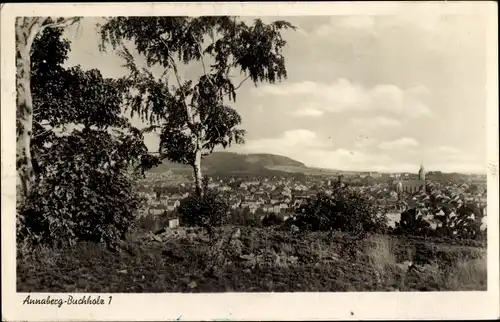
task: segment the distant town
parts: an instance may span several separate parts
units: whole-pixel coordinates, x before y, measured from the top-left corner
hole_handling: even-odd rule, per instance
[[[471,175],[453,173],[449,174],[436,171],[425,172],[424,164],[413,173],[340,172],[336,174],[332,172],[327,175],[308,175],[288,173],[282,176],[262,176],[257,174],[209,176],[208,188],[216,190],[225,196],[233,209],[244,209],[252,214],[261,215],[268,213],[278,214],[284,219],[291,215],[294,209],[319,192],[331,193],[332,182],[340,181],[367,195],[370,200],[386,209],[388,216],[397,216],[406,209],[423,207],[425,200],[431,196],[444,203],[459,204],[473,204],[481,210],[485,217],[487,200],[486,175],[475,174]],[[189,195],[193,188],[192,177],[188,174],[164,169],[163,172],[146,172],[146,178],[138,182],[139,193],[148,200],[146,214],[175,216],[175,211],[181,200]]]

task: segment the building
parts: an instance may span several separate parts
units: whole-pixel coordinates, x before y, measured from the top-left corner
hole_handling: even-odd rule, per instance
[[[420,191],[424,191],[425,193],[426,180],[425,178],[426,174],[425,169],[423,164],[422,163],[418,173],[418,179],[414,180],[402,180],[400,177],[400,180],[396,182],[396,191],[401,198],[402,194],[403,193],[407,193],[412,194],[416,193]]]

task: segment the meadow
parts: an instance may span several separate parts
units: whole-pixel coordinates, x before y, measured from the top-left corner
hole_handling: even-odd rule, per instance
[[[382,291],[485,291],[487,286],[487,272],[486,245],[481,241],[384,235],[369,235],[361,239],[351,235],[337,232],[291,232],[275,227],[261,228],[226,226],[218,229],[212,239],[200,228],[185,228],[167,229],[157,236],[146,230],[135,231],[121,246],[120,251],[112,251],[101,244],[79,243],[71,247],[54,249],[41,247],[30,255],[19,254],[17,260],[17,292],[319,292]]]

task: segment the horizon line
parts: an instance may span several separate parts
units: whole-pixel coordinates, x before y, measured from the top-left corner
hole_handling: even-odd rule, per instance
[[[324,170],[328,171],[345,172],[363,173],[365,172],[387,174],[410,174],[414,172],[409,171],[397,171],[371,170],[367,169],[359,170],[351,170],[330,168],[311,166],[301,161],[296,160],[290,157],[278,154],[263,152],[250,153],[229,151],[215,151],[212,153],[231,153],[241,155],[249,155],[264,154],[285,157],[296,162],[303,164],[306,168],[311,169]],[[447,171],[432,169],[433,168],[426,170],[426,173],[433,172],[440,172],[446,174],[453,174],[453,173],[469,175],[487,175],[487,171]],[[160,154],[156,151],[149,151],[149,153],[154,154]],[[173,162],[167,159],[170,162],[178,164],[183,164],[181,163]],[[414,173],[417,174],[418,170]]]

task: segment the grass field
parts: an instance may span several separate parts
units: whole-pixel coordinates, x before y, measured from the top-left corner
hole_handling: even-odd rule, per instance
[[[270,229],[225,227],[219,230],[216,239],[210,240],[201,229],[182,228],[170,230],[154,239],[151,235],[141,232],[130,237],[120,252],[111,252],[101,245],[81,243],[71,248],[55,250],[42,248],[30,256],[18,256],[17,285],[18,292],[260,292],[291,292],[308,291],[331,292],[360,291],[419,291],[486,290],[487,279],[485,246],[473,241],[457,243],[443,240],[374,235],[360,241],[351,236],[338,233],[304,233],[298,236],[291,233]],[[416,263],[415,270],[409,263]]]

